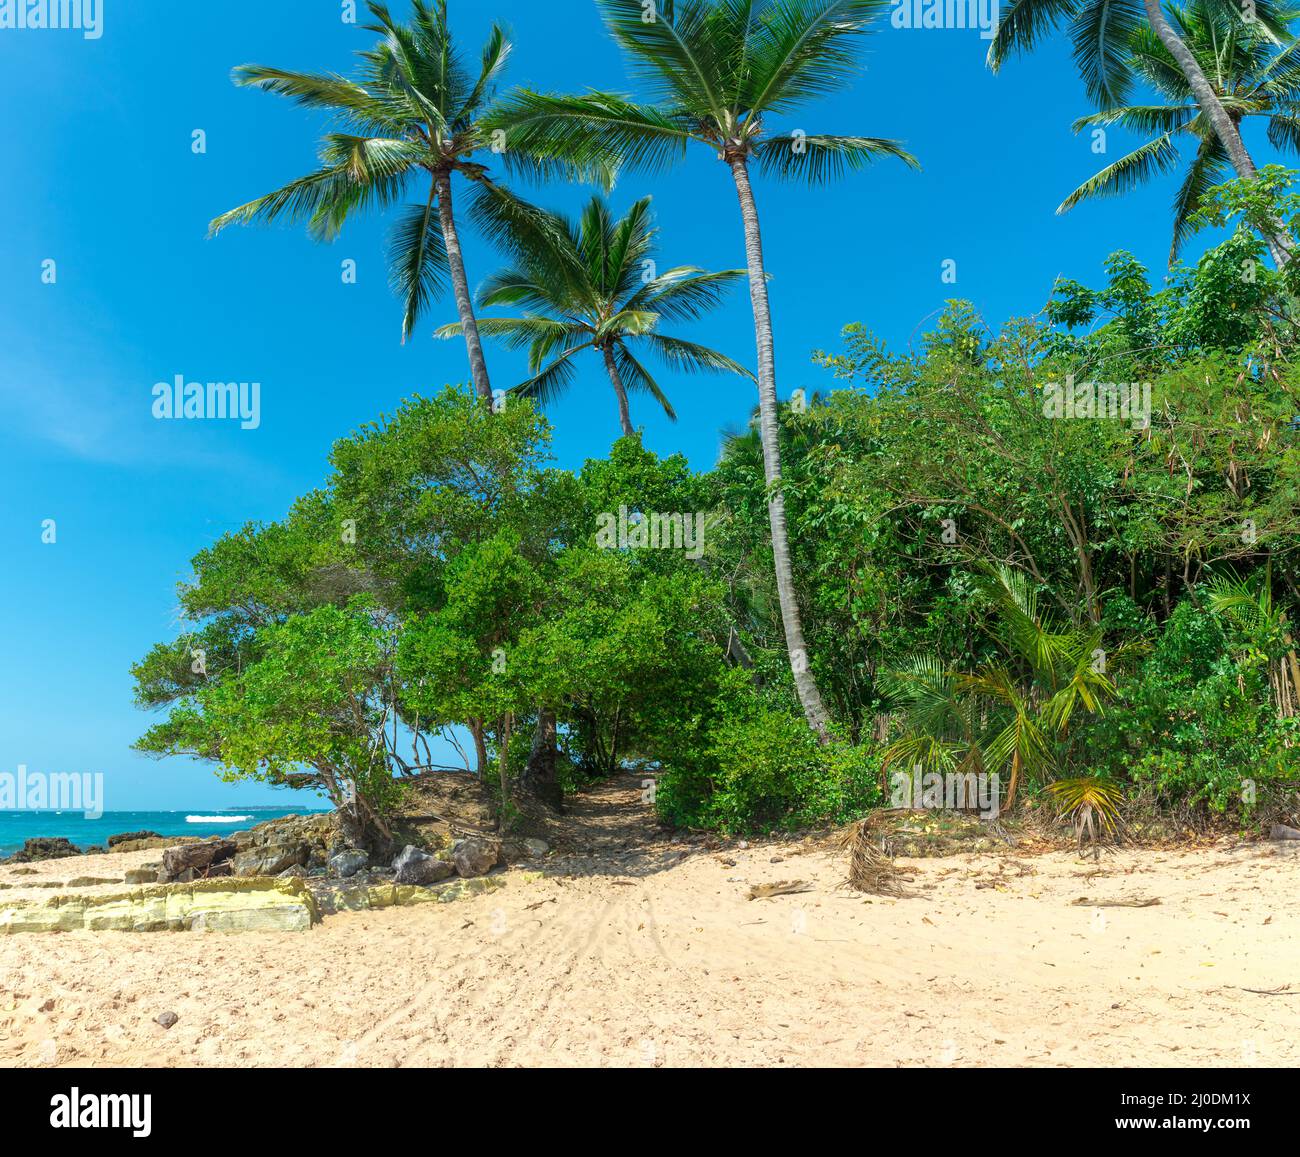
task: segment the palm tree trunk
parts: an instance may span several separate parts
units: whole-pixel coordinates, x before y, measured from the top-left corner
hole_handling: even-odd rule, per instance
[[[607,345],[601,347],[606,368],[617,397],[621,428],[624,436],[631,436],[635,434],[635,430],[631,422],[627,392],[618,370],[611,346]]]
[[[810,670],[795,591],[782,490],[774,358],[774,344],[760,226],[745,158],[737,157],[730,160],[744,223],[750,286],[757,341],[760,418],[765,477],[770,496],[769,515],[777,586],[787,648],[796,688],[809,724],[822,742],[827,742],[829,721],[817,684]]]
[[[444,239],[458,313],[467,348],[474,387],[481,401],[491,409],[493,397],[470,292],[454,213],[450,173],[441,169],[435,176],[441,229]]]
[[[562,808],[563,794],[557,775],[557,719],[554,711],[539,705],[537,720],[529,756],[518,786],[528,794],[545,802],[558,810]]]
[[[1257,170],[1244,145],[1238,126],[1224,106],[1192,53],[1178,35],[1165,16],[1161,0],[1144,0],[1145,12],[1149,23],[1166,49],[1172,55],[1192,90],[1201,109],[1228,153],[1238,177],[1250,180],[1256,179]],[[1276,266],[1281,270],[1290,258],[1291,240],[1279,225],[1268,229],[1265,239]]]

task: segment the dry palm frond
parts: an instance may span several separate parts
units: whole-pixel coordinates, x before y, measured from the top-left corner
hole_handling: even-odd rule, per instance
[[[902,896],[905,873],[896,866],[891,855],[884,849],[884,839],[873,827],[874,818],[870,816],[849,826],[844,832],[841,846],[847,851],[849,858],[848,885],[857,891],[883,895]]]

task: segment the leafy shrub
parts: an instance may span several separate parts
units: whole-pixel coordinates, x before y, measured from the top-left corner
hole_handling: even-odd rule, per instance
[[[730,833],[793,828],[829,821],[844,822],[881,803],[879,754],[839,741],[820,747],[801,715],[762,703],[749,688],[739,692],[732,686],[726,707],[693,743],[683,743],[666,762],[658,783],[656,804],[664,821],[679,826],[715,829]]]
[[[1296,751],[1285,744],[1296,732],[1296,720],[1279,721],[1271,705],[1264,673],[1258,666],[1247,667],[1232,656],[1217,619],[1186,601],[1176,607],[1152,651],[1135,676],[1121,685],[1122,703],[1089,732],[1085,749],[1091,753],[1094,768],[1138,785],[1150,785],[1159,800],[1203,807],[1215,814],[1249,815],[1262,789],[1297,779]]]

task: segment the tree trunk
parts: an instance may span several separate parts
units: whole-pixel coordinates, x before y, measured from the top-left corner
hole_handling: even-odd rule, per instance
[[[1255,166],[1244,145],[1238,126],[1226,109],[1191,52],[1170,24],[1164,13],[1161,0],[1144,0],[1145,12],[1149,23],[1166,49],[1170,52],[1191,88],[1199,106],[1226,150],[1239,177],[1252,180],[1258,175]],[[1280,226],[1270,229],[1265,239],[1276,266],[1281,270],[1290,258],[1291,242]]]
[[[499,770],[501,796],[501,808],[499,822],[499,829],[504,833],[508,820],[507,809],[509,801],[508,768],[508,758],[513,726],[513,713],[507,712],[501,721],[500,732]]]
[[[472,720],[467,723],[475,745],[476,766],[475,773],[480,782],[486,782],[486,777],[488,765],[488,756],[484,732],[484,726],[481,720]]]
[[[601,347],[606,368],[617,397],[619,416],[623,436],[631,436],[635,434],[635,430],[631,423],[629,403],[626,389],[619,373],[611,346],[607,345]]]
[[[444,239],[457,309],[467,348],[474,387],[481,401],[490,409],[493,404],[493,396],[474,311],[454,214],[450,173],[440,170],[435,177],[441,228]]]
[[[809,724],[822,742],[827,742],[829,721],[817,684],[810,670],[795,591],[782,490],[774,358],[774,344],[760,226],[745,159],[738,156],[730,162],[740,202],[745,231],[749,277],[757,343],[760,422],[766,483],[770,493],[769,514],[777,587],[786,643],[796,688]]]
[[[538,709],[538,716],[529,757],[520,781],[520,786],[523,791],[557,809],[562,809],[562,793],[557,774],[557,723],[555,713],[543,707]]]

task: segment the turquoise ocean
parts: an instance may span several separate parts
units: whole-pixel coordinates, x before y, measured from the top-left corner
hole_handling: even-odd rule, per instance
[[[64,837],[84,851],[93,846],[106,846],[108,838],[113,835],[144,830],[154,831],[163,836],[192,836],[203,837],[230,833],[272,819],[291,814],[310,814],[329,809],[281,807],[233,808],[214,811],[128,811],[106,812],[97,819],[87,819],[80,812],[32,811],[0,811],[0,856],[8,855],[21,849],[25,840],[37,837]]]

